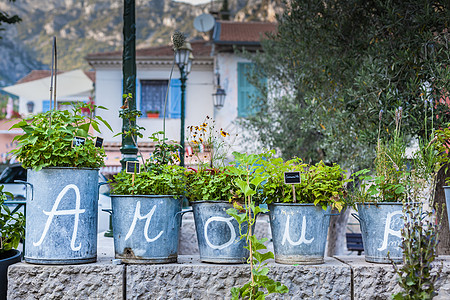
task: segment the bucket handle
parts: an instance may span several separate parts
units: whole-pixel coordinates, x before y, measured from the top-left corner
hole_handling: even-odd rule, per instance
[[[33,201],[34,194],[33,190],[34,190],[33,184],[30,183],[26,181],[20,180],[14,180],[15,183],[20,183],[25,185],[29,185],[31,188],[31,200],[29,201]],[[28,188],[27,191],[28,193]]]
[[[108,184],[110,182],[107,181],[105,182],[99,182],[98,184],[98,188],[99,190],[101,186],[104,185]]]
[[[351,214],[357,221],[361,223],[361,220],[358,214],[354,213],[351,213]]]
[[[173,224],[172,228],[175,228],[175,223],[178,216],[179,214],[182,219],[182,216],[186,213],[193,212],[193,209],[185,209],[187,210],[182,210],[176,213],[173,220]],[[180,228],[181,226],[181,221],[180,223]]]

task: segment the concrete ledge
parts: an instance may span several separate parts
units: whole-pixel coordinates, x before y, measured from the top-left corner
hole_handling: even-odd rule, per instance
[[[234,286],[241,286],[249,280],[249,267],[245,265],[220,265],[201,263],[198,256],[180,256],[178,264],[162,265],[128,265],[126,273],[126,299],[140,299],[152,294],[152,299],[231,299],[230,289]],[[289,294],[281,296],[275,296],[267,299],[351,299],[351,271],[349,267],[333,258],[327,258],[322,265],[307,266],[303,265],[293,266],[270,263],[269,268],[271,269],[270,276],[289,287]]]
[[[112,299],[231,299],[230,289],[234,286],[240,286],[249,280],[249,266],[244,264],[221,265],[201,263],[198,255],[179,255],[177,264],[145,265],[114,265],[112,261],[114,256],[113,239],[98,235],[98,262],[92,264],[55,266],[20,263],[10,266],[8,273],[8,299]],[[271,277],[289,287],[289,294],[271,296],[266,299],[386,299],[391,299],[391,295],[399,291],[395,274],[390,264],[377,264],[365,262],[364,256],[341,256],[334,258],[326,257],[323,265],[298,265],[294,266],[269,263]],[[433,299],[450,299],[450,256],[439,256],[437,264],[444,264],[437,285],[438,295]],[[185,247],[186,252],[195,251],[193,247]]]
[[[355,300],[375,299],[379,300],[384,299],[391,299],[391,296],[401,290],[397,283],[397,277],[391,264],[378,264],[366,262],[363,256],[338,256],[336,258],[351,267],[353,274],[353,295]],[[440,278],[436,285],[438,295],[432,299],[439,300],[450,299],[450,256],[439,256],[436,261],[434,268],[435,272],[437,270],[439,265],[442,264],[443,268],[440,274]]]

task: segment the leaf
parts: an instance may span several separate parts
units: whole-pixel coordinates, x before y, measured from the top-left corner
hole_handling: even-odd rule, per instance
[[[109,123],[100,116],[97,115],[96,118],[101,122],[112,132],[113,132],[113,130]],[[98,106],[98,108],[103,108],[102,106]],[[104,109],[106,109],[105,107]]]
[[[239,179],[236,179],[236,183],[238,187],[239,187],[246,197],[256,194],[256,192],[250,188],[250,187],[246,182],[241,179],[237,178]]]

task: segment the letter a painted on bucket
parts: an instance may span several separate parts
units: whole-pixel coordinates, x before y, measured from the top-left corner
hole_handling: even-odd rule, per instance
[[[391,221],[393,216],[402,214],[402,211],[398,210],[399,211],[394,211],[390,213],[388,213],[386,219],[384,235],[383,242],[381,247],[376,250],[381,251],[382,251],[387,249],[389,234],[393,235],[397,237],[401,238],[401,231],[399,230],[393,230],[389,227],[391,227]]]
[[[81,243],[77,246],[75,246],[75,242],[77,234],[78,228],[79,218],[80,214],[84,213],[86,209],[80,209],[81,202],[80,201],[80,194],[79,190],[77,186],[73,184],[69,184],[60,192],[50,212],[44,211],[42,212],[49,216],[45,225],[44,230],[39,241],[37,242],[33,242],[33,246],[40,246],[42,243],[50,227],[50,225],[55,215],[75,215],[74,227],[70,246],[73,251],[77,251],[81,249]],[[57,210],[61,200],[65,194],[70,190],[68,189],[73,189],[75,193],[76,197],[76,205],[75,209],[69,210]]]
[[[144,235],[147,242],[153,242],[157,240],[163,233],[165,231],[160,231],[160,232],[157,236],[153,238],[149,238],[148,233],[148,231],[151,220],[156,208],[155,204],[153,207],[147,215],[143,216],[141,216],[140,211],[141,203],[139,200],[136,205],[135,213],[134,216],[132,224],[125,238],[125,241],[129,239],[133,233],[136,224],[138,219],[139,220],[146,219],[146,221],[144,229]]]
[[[290,237],[290,215],[288,215],[285,227],[285,230],[282,241],[282,245],[284,245],[287,240],[290,245],[296,246],[302,244],[302,243],[309,244],[314,240],[314,237],[310,239],[306,239],[306,218],[304,215],[302,221],[302,226],[300,239],[296,242],[293,242]]]

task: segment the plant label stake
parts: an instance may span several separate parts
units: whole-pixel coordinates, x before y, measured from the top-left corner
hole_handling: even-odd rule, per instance
[[[291,184],[292,186],[293,198],[293,202],[296,203],[296,197],[295,188],[295,184],[299,184],[301,183],[301,179],[300,172],[298,171],[294,172],[284,172],[284,180],[285,184]]]
[[[135,174],[139,174],[140,172],[140,166],[139,162],[133,161],[127,161],[126,164],[126,173],[131,174],[132,174],[132,186],[134,186],[135,176]]]
[[[71,147],[73,148],[75,147],[84,145],[86,141],[86,138],[82,137],[75,136],[72,141],[72,143]]]
[[[104,139],[100,137],[96,137],[94,144],[96,145],[94,146],[100,148],[104,145],[103,144]]]

